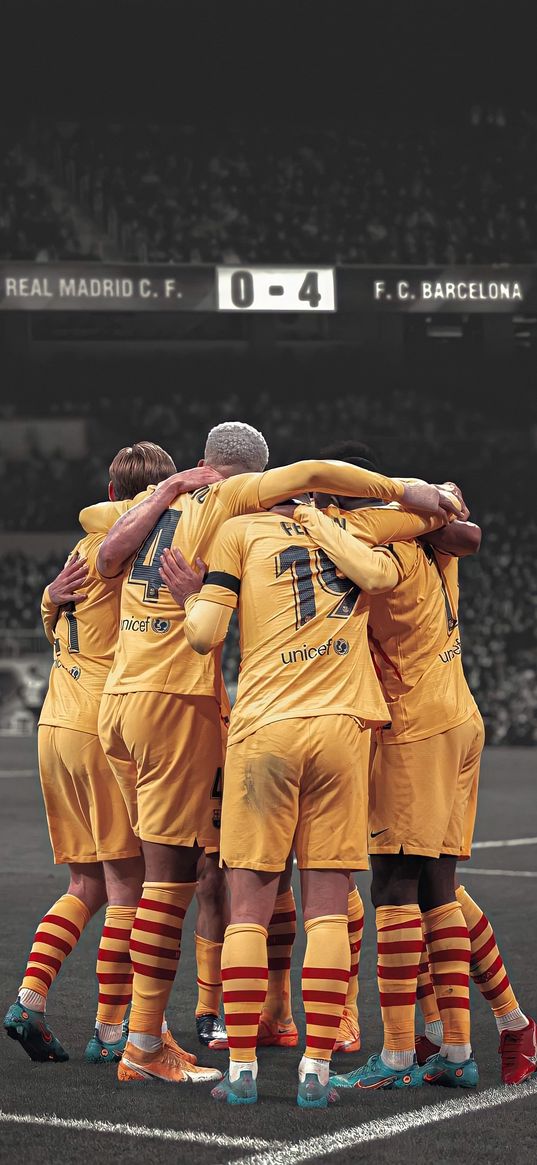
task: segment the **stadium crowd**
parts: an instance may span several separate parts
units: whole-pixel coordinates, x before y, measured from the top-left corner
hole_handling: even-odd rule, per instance
[[[49,184],[34,159],[28,156],[20,142],[13,143],[8,135],[2,133],[0,141],[1,150],[0,165],[0,253],[1,257],[42,261],[56,255],[66,259],[72,258],[80,253],[80,244],[73,226],[72,219],[64,199],[60,198],[55,206]]]
[[[90,257],[162,262],[223,262],[474,263],[537,262],[537,168],[534,164],[537,120],[533,114],[475,108],[458,124],[404,123],[391,116],[389,125],[361,119],[320,126],[220,126],[156,125],[148,121],[36,122],[13,147],[10,165],[16,167],[17,197],[9,196],[0,241],[4,257],[62,259],[89,252],[87,236],[76,241],[76,230],[65,209],[63,219],[50,207],[51,189],[67,192],[73,208],[93,220],[94,228]]]

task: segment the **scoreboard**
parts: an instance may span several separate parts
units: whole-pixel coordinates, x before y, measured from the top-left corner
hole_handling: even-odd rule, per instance
[[[456,313],[458,314],[537,311],[537,268],[530,266],[450,267],[286,266],[192,266],[112,264],[79,261],[47,264],[7,261],[0,264],[0,311],[56,311],[173,313],[177,312],[290,313]]]
[[[290,267],[284,268],[241,268],[217,267],[218,310],[253,311],[336,311],[335,269],[330,267],[307,269]]]

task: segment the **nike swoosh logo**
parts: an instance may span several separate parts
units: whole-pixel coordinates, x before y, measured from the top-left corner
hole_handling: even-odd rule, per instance
[[[354,1087],[359,1089],[366,1090],[379,1089],[390,1082],[394,1078],[391,1077],[387,1078],[383,1078],[373,1083],[367,1083],[359,1081],[357,1083]]]
[[[373,830],[370,835],[372,839],[378,836],[384,832],[388,831],[388,827],[378,831],[373,832]]]

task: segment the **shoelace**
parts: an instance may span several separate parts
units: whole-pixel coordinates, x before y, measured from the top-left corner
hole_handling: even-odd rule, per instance
[[[515,1064],[517,1056],[517,1046],[519,1043],[519,1032],[508,1032],[502,1033],[503,1037],[500,1049],[502,1054],[502,1058],[506,1067],[511,1067]]]

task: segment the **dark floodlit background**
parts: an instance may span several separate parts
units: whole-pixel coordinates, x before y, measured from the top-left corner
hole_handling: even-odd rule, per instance
[[[171,263],[537,263],[537,115],[532,92],[527,5],[513,6],[508,23],[501,5],[474,5],[469,15],[455,4],[438,6],[428,49],[419,44],[426,6],[333,4],[214,5],[200,0],[197,5],[152,3],[107,4],[5,5],[10,49],[1,80],[4,114],[0,138],[0,258],[46,262],[77,259]],[[49,663],[49,649],[39,629],[39,596],[76,539],[78,508],[105,495],[108,463],[119,446],[149,438],[165,446],[183,468],[197,463],[208,428],[226,418],[249,420],[267,435],[273,465],[317,453],[327,442],[354,437],[372,443],[387,472],[458,480],[484,533],[481,554],[461,567],[463,649],[467,675],[485,716],[489,743],[530,744],[537,739],[534,467],[537,444],[535,319],[526,315],[374,318],[365,316],[96,316],[11,314],[0,319],[2,398],[1,406],[0,731],[33,731]],[[506,95],[510,52],[517,48],[517,86]],[[237,674],[237,644],[233,637],[227,655],[227,679]],[[489,44],[504,45],[501,62]]]

